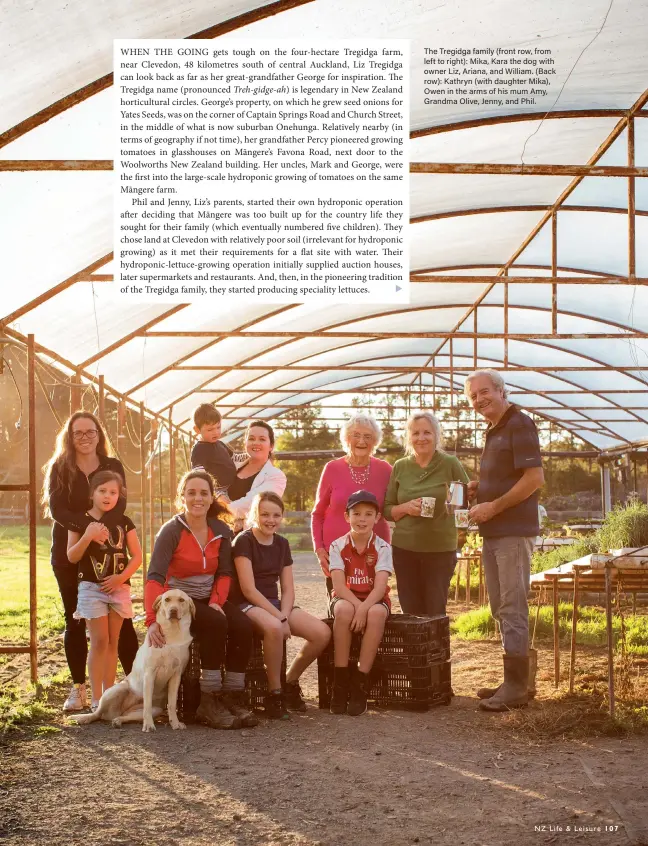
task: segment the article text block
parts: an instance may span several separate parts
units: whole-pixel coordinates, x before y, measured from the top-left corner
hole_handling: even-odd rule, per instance
[[[237,297],[259,302],[301,302],[315,298],[325,302],[373,303],[409,302],[407,227],[409,215],[408,179],[409,47],[403,40],[282,42],[214,40],[115,40],[114,62],[116,97],[115,214],[116,292],[130,299],[216,302]]]

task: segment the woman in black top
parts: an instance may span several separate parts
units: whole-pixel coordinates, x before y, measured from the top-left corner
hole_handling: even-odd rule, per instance
[[[45,480],[42,500],[53,520],[52,535],[51,561],[63,604],[65,620],[64,642],[67,661],[73,681],[73,687],[64,705],[66,711],[82,710],[87,704],[85,681],[87,654],[85,621],[73,617],[77,604],[78,580],[76,566],[70,563],[67,556],[68,530],[83,533],[91,520],[85,513],[90,505],[89,480],[98,470],[112,470],[125,478],[124,469],[120,461],[109,455],[106,436],[98,419],[91,412],[80,411],[73,414],[59,432],[54,453],[45,469]],[[130,672],[138,647],[137,637],[131,620],[124,620],[119,639],[119,658],[125,673]],[[114,511],[115,515],[122,516],[125,510],[125,497],[121,497]]]

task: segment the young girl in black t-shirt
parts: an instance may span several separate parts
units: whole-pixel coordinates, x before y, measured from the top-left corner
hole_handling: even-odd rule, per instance
[[[90,648],[88,658],[88,669],[92,691],[92,706],[94,710],[104,691],[114,685],[117,665],[117,645],[123,620],[133,617],[129,580],[141,564],[142,554],[139,540],[132,520],[126,515],[111,517],[110,513],[116,506],[122,493],[123,481],[120,475],[113,471],[100,471],[93,476],[90,483],[90,495],[92,506],[86,514],[94,519],[82,533],[69,530],[67,554],[70,562],[77,565],[79,584],[77,609],[74,616],[78,619],[86,619],[90,635]]]
[[[263,637],[263,648],[269,691],[265,701],[266,715],[275,719],[285,719],[289,717],[286,706],[292,710],[306,711],[299,684],[300,676],[325,648],[330,638],[330,630],[326,624],[294,605],[295,596],[290,548],[287,539],[277,534],[283,517],[284,505],[279,496],[271,492],[260,492],[254,499],[248,517],[249,528],[238,535],[234,541],[233,550],[237,579],[230,591],[230,601],[239,603],[242,610],[247,613],[255,628]],[[283,641],[293,635],[305,639],[305,643],[287,671],[285,690],[281,688],[281,666],[283,655]]]

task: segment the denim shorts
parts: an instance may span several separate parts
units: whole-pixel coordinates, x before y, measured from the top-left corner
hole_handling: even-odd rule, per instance
[[[111,608],[123,618],[129,619],[134,616],[130,593],[131,589],[130,585],[123,585],[111,593],[101,591],[100,585],[93,582],[83,581],[79,582],[77,608],[73,616],[77,619],[93,619],[107,616]]]

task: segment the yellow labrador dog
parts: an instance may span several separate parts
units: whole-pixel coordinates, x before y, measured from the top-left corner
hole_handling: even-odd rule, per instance
[[[121,682],[115,685],[104,693],[95,712],[74,717],[76,723],[85,724],[100,720],[110,720],[118,728],[122,723],[143,721],[143,732],[155,731],[154,718],[163,713],[167,688],[168,692],[166,699],[169,722],[172,729],[184,729],[185,725],[177,719],[177,696],[182,673],[188,661],[191,640],[190,625],[195,613],[194,601],[182,590],[172,589],[157,597],[154,604],[156,619],[167,643],[162,647],[152,647],[148,633],[136,656],[131,673]]]

